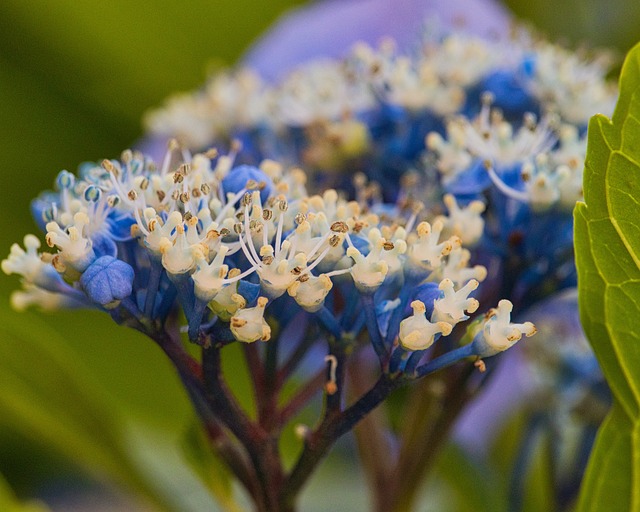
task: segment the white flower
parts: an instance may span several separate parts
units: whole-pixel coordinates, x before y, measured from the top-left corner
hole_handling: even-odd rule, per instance
[[[478,344],[478,354],[482,357],[488,357],[508,349],[521,339],[524,334],[527,337],[533,336],[537,332],[533,323],[527,322],[521,324],[511,323],[511,313],[514,305],[508,300],[504,299],[499,302],[498,307],[491,311],[482,331],[473,342]]]
[[[413,311],[413,315],[403,320],[400,324],[399,339],[401,344],[405,349],[412,350],[423,350],[428,348],[433,344],[436,334],[450,335],[453,326],[446,322],[437,322],[433,323],[426,319],[426,307],[422,301],[416,300],[411,303]]]
[[[434,310],[431,319],[434,322],[446,322],[454,326],[458,323],[469,318],[464,312],[473,313],[478,309],[479,303],[476,299],[468,297],[470,293],[476,289],[479,285],[478,281],[472,279],[463,287],[455,292],[453,282],[449,279],[445,279],[440,282],[439,288],[443,293],[443,297],[434,301]]]
[[[472,247],[479,241],[483,234],[484,228],[484,220],[481,215],[485,210],[485,204],[480,200],[471,201],[466,207],[462,208],[457,204],[455,197],[451,194],[445,194],[443,200],[448,210],[448,216],[440,216],[435,219],[442,222],[447,233],[459,237],[463,245],[467,247]]]
[[[315,312],[321,308],[327,295],[334,285],[331,280],[325,273],[318,276],[302,276],[291,285],[288,289],[289,296],[292,296],[301,307],[310,312]]]
[[[372,293],[382,284],[386,277],[388,272],[388,263],[381,257],[384,250],[385,239],[381,237],[376,240],[374,248],[372,247],[366,257],[356,248],[351,245],[347,250],[347,256],[353,259],[354,263],[350,270],[352,277],[357,288],[364,293]]]
[[[251,343],[259,340],[264,341],[268,341],[271,336],[271,330],[264,318],[264,311],[268,301],[266,297],[259,297],[256,306],[252,308],[243,308],[238,310],[230,320],[230,327],[232,332],[237,340],[246,343]]]
[[[455,247],[459,247],[461,243],[460,239],[455,236],[443,242],[439,242],[440,235],[445,227],[441,220],[436,220],[432,226],[427,222],[422,222],[416,227],[417,235],[417,240],[414,235],[409,240],[407,253],[411,262],[418,266],[432,271],[437,269],[443,264],[443,257],[449,254]]]
[[[50,248],[56,246],[60,249],[56,258],[54,258],[54,265],[59,272],[64,272],[68,266],[79,272],[84,271],[95,257],[92,247],[92,242],[84,232],[85,228],[90,222],[89,217],[83,212],[77,212],[73,218],[73,224],[67,227],[66,231],[61,228],[57,222],[49,222],[46,226],[47,233],[46,237],[46,241]]]

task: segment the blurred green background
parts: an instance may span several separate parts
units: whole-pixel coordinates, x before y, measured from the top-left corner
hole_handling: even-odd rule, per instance
[[[36,229],[28,210],[29,201],[42,190],[51,187],[55,174],[62,169],[74,170],[81,161],[115,157],[141,136],[141,114],[173,92],[192,89],[201,84],[210,68],[232,64],[255,38],[287,8],[304,3],[300,0],[192,0],[188,2],[112,0],[0,0],[0,153],[2,188],[0,207],[0,258],[7,254],[10,245]],[[67,435],[78,440],[101,428],[114,428],[109,422],[129,417],[162,439],[178,439],[193,420],[189,406],[170,368],[158,350],[132,331],[114,328],[109,318],[101,314],[68,312],[52,315],[12,313],[8,306],[9,292],[17,287],[17,279],[0,275],[0,332],[6,351],[0,350],[0,387],[13,390],[13,398],[29,390],[34,408],[42,413],[42,421],[16,422],[14,416],[6,412],[11,395],[0,393],[0,470],[18,493],[27,494],[50,480],[52,464],[59,478],[67,471],[76,471],[51,450],[47,434],[55,431],[57,421],[65,421]],[[519,15],[531,21],[553,39],[616,47],[621,54],[640,38],[640,3],[632,0],[598,0],[540,1],[509,0],[505,2]],[[69,369],[79,365],[87,378],[65,383],[53,372],[48,376],[42,366],[59,364]],[[108,408],[95,413],[105,419],[94,424],[86,418],[97,397],[107,395]],[[3,375],[3,364],[15,355],[19,369],[10,379]],[[47,338],[48,347],[56,347],[51,361],[42,355],[38,339]],[[60,418],[56,412],[66,408],[77,411],[73,419]],[[83,463],[82,442],[78,443],[75,463]],[[30,381],[42,384],[40,390],[30,390]]]

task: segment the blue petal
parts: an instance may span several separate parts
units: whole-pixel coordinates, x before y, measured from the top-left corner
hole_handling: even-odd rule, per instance
[[[474,198],[491,185],[491,181],[482,161],[477,160],[471,167],[457,175],[453,180],[445,185],[446,191],[454,195],[458,198]]]
[[[434,301],[442,296],[442,294],[437,283],[432,282],[428,282],[422,284],[415,288],[413,295],[412,300],[407,303],[405,307],[405,316],[408,316],[412,314],[410,303],[415,300],[419,300],[425,304],[427,318],[430,318],[433,312],[433,305]]]
[[[131,226],[137,222],[135,220],[131,214],[122,214],[113,212],[107,217],[106,222],[108,225],[108,229],[112,237],[116,241],[126,241],[131,239]]]
[[[465,31],[481,36],[506,36],[510,29],[510,14],[500,3],[490,0],[341,0],[333,1],[312,2],[303,8],[293,11],[278,23],[252,47],[243,62],[269,80],[276,80],[297,65],[318,57],[339,57],[344,55],[345,51],[358,41],[363,41],[376,46],[383,37],[393,37],[401,48],[413,48],[415,38],[423,29],[423,21],[428,18],[437,19],[442,30],[455,30],[463,23]]]
[[[260,285],[243,280],[239,280],[237,288],[237,293],[242,296],[246,301],[248,306],[252,306],[257,299],[260,293]]]
[[[52,204],[59,203],[60,201],[60,197],[58,193],[49,191],[41,194],[30,203],[32,216],[38,226],[43,232],[46,231],[46,224],[52,220],[54,220],[52,214]]]
[[[365,257],[369,254],[370,250],[370,243],[368,239],[360,235],[355,235],[350,237],[352,243],[355,248]],[[346,245],[346,240],[345,243]]]
[[[376,312],[377,320],[380,331],[382,335],[386,337],[388,330],[390,321],[393,314],[396,308],[399,307],[399,301],[385,300],[377,304],[375,308]]]
[[[475,117],[481,110],[481,97],[484,92],[491,92],[494,97],[494,106],[501,110],[507,120],[517,125],[522,122],[523,115],[528,112],[540,115],[540,106],[537,100],[527,89],[529,78],[525,69],[518,71],[496,71],[487,76],[467,91],[467,101],[463,111],[465,115],[471,118]]]
[[[97,258],[105,256],[117,257],[117,247],[113,239],[109,235],[102,233],[97,233],[91,237],[92,247]]]
[[[243,165],[232,169],[222,181],[222,185],[225,196],[229,193],[236,193],[245,188],[248,181],[252,180],[258,183],[265,183],[264,187],[260,192],[260,199],[264,204],[274,188],[273,182],[267,175],[259,169],[255,167],[247,165]]]
[[[94,261],[85,271],[81,277],[80,282],[87,296],[94,302],[104,306],[114,301],[123,299],[131,295],[134,276],[134,269],[126,263],[111,256],[102,256]]]

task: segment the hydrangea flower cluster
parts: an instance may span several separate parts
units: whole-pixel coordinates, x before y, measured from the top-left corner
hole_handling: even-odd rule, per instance
[[[228,323],[235,340],[247,343],[270,340],[269,310],[278,310],[272,324],[279,324],[278,311],[294,301],[300,309],[314,314],[331,335],[341,339],[350,326],[364,326],[338,302],[346,299],[370,303],[376,321],[370,325],[383,332],[386,339],[373,339],[380,356],[391,356],[398,338],[398,350],[427,350],[439,335],[447,335],[480,306],[470,295],[488,274],[483,266],[469,267],[461,237],[444,230],[466,215],[476,228],[471,243],[483,235],[480,202],[460,210],[452,196],[447,196],[453,215],[417,222],[424,210],[422,203],[395,205],[348,200],[332,188],[319,195],[308,195],[301,169],[287,170],[273,160],[264,161],[260,167],[233,165],[234,155],[218,155],[216,151],[192,156],[173,141],[160,167],[139,152],[125,151],[120,160],[105,160],[99,165],[85,164],[77,177],[64,170],[57,176],[55,192],[47,192],[34,202],[33,211],[46,230],[45,242],[54,252],[39,252],[41,242],[33,235],[25,236],[24,249],[15,243],[1,269],[20,275],[25,289],[12,297],[14,306],[38,305],[48,309],[70,305],[103,308],[119,320],[134,319],[144,326],[156,322],[164,323],[178,302],[186,316],[190,341],[201,342],[212,327],[211,321]],[[509,301],[502,301],[474,343],[473,353],[481,358],[505,350],[523,335],[535,333],[532,324],[511,324]]]
[[[616,97],[616,86],[605,80],[610,62],[605,54],[584,57],[534,37],[519,28],[508,41],[500,38],[493,41],[460,33],[425,32],[422,43],[408,54],[399,51],[392,40],[383,41],[377,49],[359,43],[342,59],[312,61],[301,65],[275,84],[264,81],[248,67],[215,74],[201,91],[171,97],[164,107],[149,113],[146,120],[150,133],[176,139],[189,148],[197,151],[213,143],[241,139],[245,144],[245,157],[290,159],[309,170],[338,171],[363,166],[370,177],[373,167],[381,176],[394,178],[411,168],[413,161],[424,149],[424,137],[432,130],[444,133],[448,118],[457,114],[472,121],[484,106],[483,93],[489,92],[505,121],[518,127],[532,124],[532,119],[545,118],[545,127],[550,121],[549,116],[576,127],[583,134],[589,117],[595,112],[612,112]],[[500,157],[513,160],[530,154],[506,154],[494,146],[484,148],[498,150]],[[508,124],[496,122],[500,137],[510,137]],[[521,151],[550,149],[543,146],[517,146]],[[525,113],[534,114],[522,120]]]
[[[512,316],[557,291],[575,285],[571,209],[581,193],[586,121],[597,110],[612,111],[616,91],[604,80],[605,66],[600,60],[587,61],[519,31],[508,44],[461,35],[427,36],[413,54],[401,54],[390,40],[376,49],[360,43],[344,59],[309,62],[276,83],[270,85],[245,68],[215,76],[201,91],[174,98],[147,118],[150,130],[169,145],[159,163],[138,151],[125,150],[119,159],[82,165],[77,176],[62,170],[54,188],[33,201],[32,209],[51,251],[42,252],[39,238],[28,234],[1,264],[3,272],[21,275],[23,290],[13,294],[12,303],[18,310],[33,305],[46,309],[88,307],[107,311],[116,322],[134,327],[152,338],[173,361],[215,448],[261,510],[291,510],[299,490],[336,439],[350,430],[397,387],[468,359],[471,364],[452,367],[451,402],[442,405],[439,428],[446,431],[461,406],[482,383],[485,361],[537,332],[532,322],[512,322]],[[225,384],[219,361],[225,345],[242,343],[256,394],[257,420],[242,410]],[[297,426],[304,447],[292,469],[286,472],[278,448],[278,435],[316,393],[324,392],[324,410],[316,427]],[[288,403],[280,404],[279,393],[286,380],[297,379],[302,360],[322,345],[320,364],[307,364],[300,386]],[[349,360],[363,361],[354,399],[345,407]],[[182,322],[189,340],[203,347],[201,361],[189,356],[175,327]],[[404,493],[401,469],[388,495],[395,500]],[[376,379],[370,383],[365,377],[375,363]]]
[[[159,138],[174,136],[189,148],[200,149],[213,143],[226,145],[232,140],[244,141],[241,161],[255,163],[267,158],[304,166],[314,187],[333,185],[351,190],[352,173],[362,172],[372,181],[369,187],[356,187],[356,192],[386,202],[397,202],[409,190],[408,200],[423,201],[430,212],[447,209],[450,217],[445,232],[470,237],[475,261],[502,267],[488,277],[500,276],[499,295],[510,297],[519,311],[552,291],[576,285],[572,251],[572,207],[582,196],[582,171],[586,147],[586,123],[595,112],[612,113],[616,98],[616,86],[605,79],[610,61],[606,54],[579,55],[518,29],[507,39],[489,40],[460,33],[444,34],[426,31],[420,44],[411,53],[403,53],[388,39],[375,48],[359,43],[342,59],[312,61],[299,66],[276,83],[267,83],[245,68],[213,76],[202,90],[171,98],[165,107],[147,115],[148,130]],[[481,207],[479,201],[490,206],[481,218],[486,225],[484,236],[467,224]]]
[[[286,344],[288,339],[272,339],[272,332],[298,323],[312,342],[319,327],[328,346],[328,375],[322,370],[327,398],[341,396],[347,354],[369,340],[380,360],[383,394],[373,400],[367,395],[341,413],[337,436],[357,422],[353,409],[367,412],[402,381],[416,379],[463,359],[493,356],[536,331],[532,323],[511,323],[511,302],[503,300],[474,326],[472,342],[464,344],[453,331],[479,309],[479,301],[471,296],[488,274],[483,266],[468,267],[469,258],[461,238],[446,227],[455,224],[455,218],[446,215],[430,219],[422,203],[384,204],[367,199],[350,201],[332,188],[317,196],[306,193],[304,172],[267,160],[258,167],[234,164],[234,155],[220,155],[213,151],[192,156],[172,141],[163,162],[159,166],[139,152],[125,151],[119,160],[105,160],[99,165],[85,163],[77,177],[63,170],[56,179],[56,191],[43,194],[33,202],[34,214],[46,231],[45,242],[54,251],[40,252],[41,242],[33,235],[25,236],[24,249],[15,243],[2,266],[3,272],[20,274],[24,289],[11,297],[16,309],[35,304],[47,309],[59,307],[93,307],[109,312],[116,321],[135,327],[156,340],[174,360],[206,423],[211,415],[231,430],[239,427],[218,410],[219,405],[201,389],[198,374],[206,371],[206,356],[231,342]],[[189,339],[203,346],[203,369],[165,332],[179,304],[186,319]],[[471,242],[483,235],[478,202],[460,209],[451,198],[447,201],[455,215],[468,215],[476,227]],[[300,359],[310,342],[282,348]],[[443,336],[440,357],[427,350]],[[356,177],[360,187],[366,187],[365,177]],[[313,392],[322,390],[315,377]],[[300,313],[310,318],[302,323]]]

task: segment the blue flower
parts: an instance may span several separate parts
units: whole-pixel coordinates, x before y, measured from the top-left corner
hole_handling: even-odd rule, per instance
[[[242,165],[234,168],[222,179],[222,190],[225,195],[231,193],[236,194],[243,189],[252,188],[259,188],[262,202],[266,201],[273,191],[273,184],[270,178],[262,171],[256,167],[246,165]],[[253,186],[247,186],[252,184],[253,181]]]
[[[84,272],[80,279],[80,285],[90,299],[97,304],[109,308],[114,307],[120,301],[130,296],[133,289],[133,283],[135,271],[130,265],[111,256],[102,256],[94,261]]]

